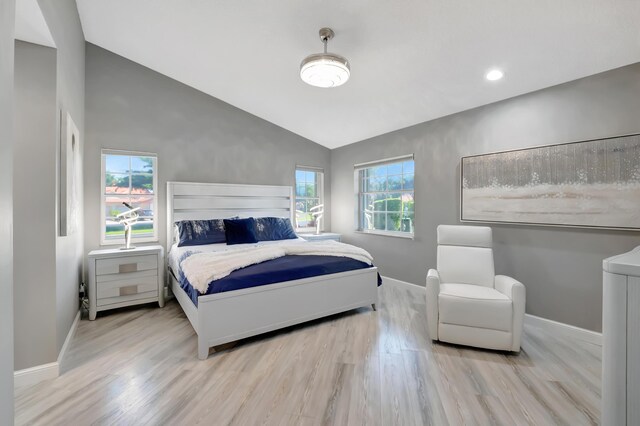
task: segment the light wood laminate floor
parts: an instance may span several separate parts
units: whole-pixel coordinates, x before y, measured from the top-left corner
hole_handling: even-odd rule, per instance
[[[171,425],[271,424],[276,425],[356,424],[360,425],[563,424],[570,425],[595,424],[599,421],[601,347],[552,335],[534,327],[526,327],[522,353],[514,355],[429,342],[426,329],[424,291],[415,287],[386,283],[380,289],[379,310],[361,309],[245,340],[200,362],[196,356],[196,336],[177,302],[170,301],[163,310],[152,305],[99,314],[97,321],[81,321],[62,366],[62,376],[16,392],[16,424],[69,425],[101,424],[130,425],[156,424]]]

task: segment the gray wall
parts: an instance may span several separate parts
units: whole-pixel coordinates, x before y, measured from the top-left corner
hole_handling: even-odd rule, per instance
[[[80,155],[82,160],[83,150],[83,138],[85,134],[84,118],[85,82],[85,41],[75,0],[38,0],[44,17],[57,47],[57,96],[58,110],[68,111],[80,131]],[[79,308],[78,295],[79,285],[82,279],[82,270],[84,250],[83,222],[79,224],[77,234],[59,238],[58,225],[58,206],[56,205],[56,345],[59,353]],[[58,138],[56,157],[59,157],[60,142]],[[51,179],[58,179],[60,171],[56,170],[56,175]],[[56,134],[59,139],[60,132],[58,129]],[[83,218],[82,211],[80,217],[81,222]],[[82,209],[83,203],[81,198],[80,203]],[[55,184],[59,188],[59,181]],[[56,202],[60,199],[56,195]]]
[[[16,329],[14,346],[16,370],[51,362],[57,358],[56,341],[56,304],[51,302],[56,300],[55,202],[56,194],[55,174],[56,170],[56,53],[55,49],[24,42],[16,41],[15,52],[15,127],[14,170],[14,279],[17,284],[14,289],[14,318]]]
[[[332,231],[343,233],[344,241],[364,247],[372,253],[383,275],[424,286],[427,269],[436,265],[436,228],[438,224],[457,224],[459,212],[459,163],[462,156],[531,146],[566,142],[639,132],[640,90],[640,63],[400,130],[341,148],[332,151]],[[640,243],[640,233],[523,226],[493,225],[497,272],[514,276],[527,286],[527,313],[600,332],[602,307],[601,259],[628,250]],[[353,164],[411,153],[415,153],[416,165],[415,240],[354,233]]]
[[[13,412],[14,408],[13,387],[13,262],[12,222],[13,214],[12,200],[13,196],[12,177],[12,167],[14,138],[13,131],[13,98],[14,76],[14,44],[15,0],[0,0],[0,201],[0,278],[0,325],[0,426],[6,426],[13,425]]]
[[[86,58],[86,90],[85,193],[86,250],[99,248],[100,238],[101,149],[106,148],[152,152],[158,154],[159,213],[160,241],[165,243],[166,197],[166,181],[180,181],[293,185],[295,164],[323,167],[325,171],[325,182],[330,182],[330,151],[326,148],[140,65],[91,44],[87,43]],[[326,184],[326,200],[328,205],[330,193]]]
[[[56,49],[45,48],[21,42],[17,43],[18,49],[16,84],[19,96],[16,100],[20,143],[15,152],[15,187],[17,196],[15,206],[18,232],[15,247],[14,264],[19,278],[14,306],[16,314],[15,329],[15,369],[22,369],[56,361],[79,308],[78,290],[82,277],[84,245],[83,223],[79,224],[79,231],[71,236],[59,237],[59,187],[60,123],[61,111],[69,112],[81,134],[80,151],[82,156],[82,138],[84,134],[84,38],[75,0],[38,0],[41,10],[56,45]],[[25,184],[31,176],[27,167],[38,170],[38,185]],[[43,263],[37,268],[33,268],[34,258]]]

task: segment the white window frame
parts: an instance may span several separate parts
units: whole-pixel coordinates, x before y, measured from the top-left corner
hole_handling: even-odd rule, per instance
[[[101,152],[101,181],[100,186],[101,206],[100,223],[101,245],[119,245],[124,243],[124,238],[106,238],[106,212],[105,214],[106,206],[105,182],[106,178],[106,155],[139,156],[154,158],[153,169],[153,210],[154,214],[153,219],[153,236],[139,237],[132,235],[131,240],[136,243],[159,242],[158,219],[158,163],[157,154],[148,152],[102,149]]]
[[[324,169],[322,168],[310,166],[296,165],[294,173],[294,208],[297,204],[298,198],[302,199],[313,198],[319,198],[319,204],[324,204]],[[318,186],[317,193],[318,197],[297,197],[297,187],[296,172],[301,171],[319,173],[320,177],[317,184]],[[297,217],[294,226],[295,232],[301,234],[316,232],[316,227],[297,227]],[[326,205],[323,211],[325,211],[321,222],[321,232],[325,231],[325,226],[327,214]],[[297,214],[294,210],[294,218]]]
[[[354,165],[354,188],[356,205],[355,212],[355,232],[359,233],[386,236],[414,239],[415,231],[415,177],[416,175],[414,154],[383,159]],[[402,163],[410,160],[414,162],[414,187],[411,192],[414,200],[414,222],[412,225],[412,232],[393,231],[369,229],[365,229],[362,224],[363,210],[363,202],[362,197],[364,193],[362,185],[363,185],[360,173],[365,169],[371,168],[379,166],[397,163]],[[398,190],[396,191],[384,191],[387,192],[395,192],[397,193],[410,192],[405,190]]]

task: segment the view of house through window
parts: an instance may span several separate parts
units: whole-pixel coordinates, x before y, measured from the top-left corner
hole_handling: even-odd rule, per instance
[[[320,169],[297,167],[295,175],[295,184],[296,192],[295,196],[296,206],[296,231],[301,232],[311,232],[316,230],[316,219],[313,213],[319,209],[312,210],[313,208],[323,204],[323,178],[324,172]]]
[[[123,203],[125,202],[135,208],[140,208],[138,222],[132,226],[132,239],[139,241],[150,241],[157,240],[157,220],[155,212],[157,208],[156,176],[157,170],[157,157],[153,154],[142,154],[105,150],[102,154],[103,193],[102,202],[102,242],[106,244],[112,242],[116,243],[124,240],[124,225],[118,224],[116,216],[120,213],[129,210]]]
[[[409,236],[413,235],[415,215],[414,210],[414,163],[413,156],[368,164],[356,167],[355,177],[358,190],[358,216],[357,230],[367,232],[397,234]]]

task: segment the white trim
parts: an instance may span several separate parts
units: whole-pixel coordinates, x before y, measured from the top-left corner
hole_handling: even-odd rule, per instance
[[[567,336],[597,345],[602,346],[602,333],[600,333],[563,323],[529,314],[525,314],[525,325],[539,328],[546,331]]]
[[[57,361],[52,363],[44,364],[14,372],[14,387],[21,387],[33,385],[41,382],[45,380],[53,379],[59,377],[59,365]]]
[[[107,239],[105,225],[106,220],[105,187],[106,165],[106,155],[141,156],[153,158],[153,174],[152,172],[154,193],[153,194],[153,209],[154,213],[153,222],[153,236],[137,237],[133,234],[131,237],[132,242],[139,243],[159,242],[159,233],[158,226],[159,222],[158,213],[158,198],[159,194],[158,187],[158,158],[157,154],[153,153],[107,149],[101,149],[101,184],[100,195],[101,199],[100,226],[100,246],[107,246],[120,245],[124,243],[124,237],[121,238]]]
[[[159,243],[159,237],[139,237],[134,239],[134,237],[132,234],[132,247],[134,242],[137,244]],[[115,246],[124,244],[124,239],[108,239],[101,242],[100,246],[108,249],[108,246]]]
[[[69,345],[77,329],[81,315],[81,311],[79,309],[78,311],[63,344],[60,351],[56,362],[60,365],[65,355]]]
[[[292,188],[293,202],[292,222],[295,231],[303,233],[308,232],[316,232],[316,226],[310,227],[297,227],[297,202],[298,198],[297,193],[297,184],[296,173],[298,170],[312,172],[320,175],[316,190],[318,197],[299,197],[303,199],[310,198],[318,198],[319,204],[325,205],[325,193],[324,176],[325,174],[324,169],[307,166],[296,165],[294,172],[294,184]],[[325,232],[325,226],[326,220],[321,220],[321,232]],[[325,212],[322,218],[328,217],[328,213],[325,208]]]
[[[399,162],[405,160],[410,160],[408,159],[414,160],[414,153],[410,154],[394,157],[377,160],[362,163],[354,164],[354,169],[361,169],[366,168],[377,165],[381,165],[390,163],[395,162]]]
[[[387,284],[386,283],[394,285],[400,285],[407,286],[416,287],[419,289],[425,290],[425,286],[420,285],[399,280],[384,276],[381,275],[382,281],[383,279],[383,284]]]
[[[306,171],[315,172],[319,172],[324,173],[324,169],[320,167],[314,166],[309,166],[301,165],[297,164],[295,167],[296,170]]]
[[[354,210],[355,219],[354,222],[355,232],[367,233],[405,238],[414,239],[415,227],[415,213],[411,232],[406,232],[389,230],[371,229],[366,228],[366,223],[365,216],[371,213],[370,221],[374,221],[373,215],[377,213],[382,214],[397,213],[399,212],[381,211],[368,211],[365,205],[365,200],[368,195],[385,196],[389,197],[391,194],[411,195],[415,203],[415,181],[413,189],[406,189],[393,190],[377,191],[365,191],[365,183],[368,179],[363,177],[365,171],[378,166],[392,164],[400,164],[403,172],[399,175],[404,179],[405,173],[403,165],[405,161],[410,161],[414,163],[414,170],[411,174],[415,177],[415,159],[413,154],[410,155],[401,156],[373,162],[354,165],[354,192],[357,204]]]
[[[370,230],[369,230],[354,230],[355,233],[364,234],[376,235],[390,237],[402,238],[407,239],[414,240],[414,233],[395,231]]]
[[[156,153],[141,151],[134,151],[126,150],[112,149],[104,148],[101,150],[102,154],[111,155],[117,155],[140,156],[149,156],[149,157],[153,156],[157,157]]]
[[[60,366],[70,343],[77,329],[82,311],[78,310],[73,322],[62,346],[56,362],[44,364],[20,370],[14,372],[14,386],[17,387],[31,386],[46,380],[53,379],[59,377],[60,371]]]
[[[525,314],[525,325],[539,328],[556,335],[566,336],[587,342],[595,345],[602,346],[602,333],[600,333],[571,325],[544,318],[529,314]],[[382,276],[383,282],[385,284],[410,286],[417,289],[425,290],[425,286],[410,283],[384,276]]]

